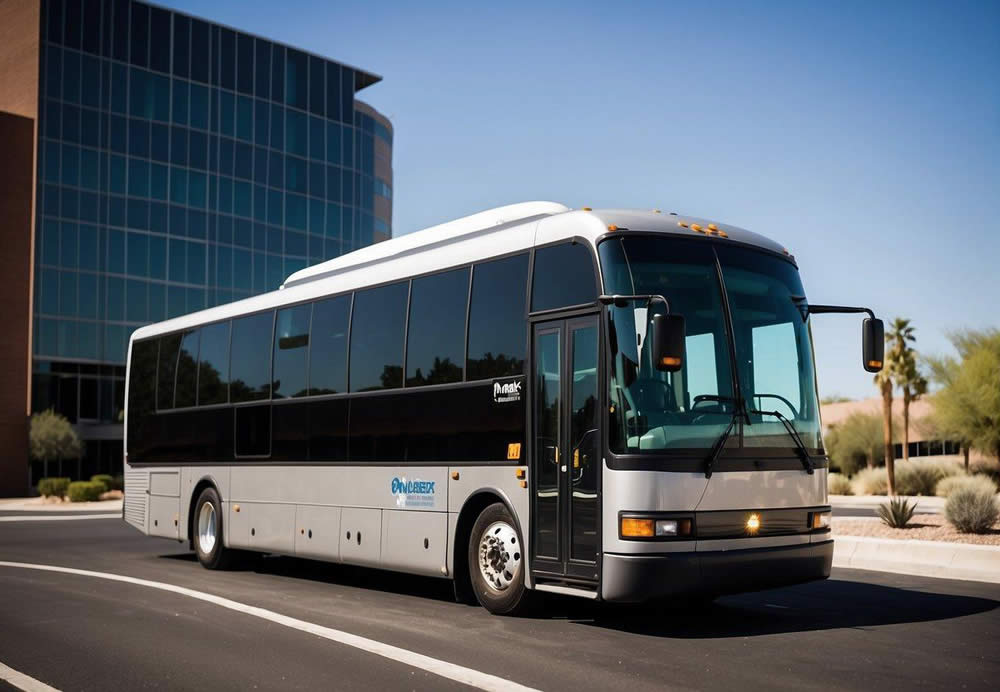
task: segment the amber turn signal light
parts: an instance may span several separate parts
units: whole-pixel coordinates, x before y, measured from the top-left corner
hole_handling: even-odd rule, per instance
[[[623,517],[621,520],[621,536],[624,538],[639,538],[654,537],[655,533],[655,523],[653,519],[644,519]]]

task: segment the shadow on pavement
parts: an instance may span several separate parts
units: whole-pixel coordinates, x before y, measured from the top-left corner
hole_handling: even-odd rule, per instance
[[[686,639],[744,637],[783,633],[866,627],[945,620],[992,611],[1000,607],[1000,601],[987,598],[938,593],[849,580],[829,580],[769,591],[723,597],[712,603],[689,601],[661,602],[635,605],[596,603],[584,600],[545,594],[529,617],[546,620],[564,620],[585,625],[649,636]],[[238,570],[282,578],[412,596],[435,601],[455,603],[451,580],[404,574],[382,570],[282,556],[250,557]],[[163,559],[195,561],[194,553],[162,554]]]
[[[260,556],[251,554],[229,571],[253,572],[258,574],[305,581],[321,584],[330,584],[420,597],[449,602],[455,602],[451,580],[392,572],[384,570],[277,555]],[[196,562],[197,558],[193,552],[175,554],[163,554],[158,557],[165,559]]]
[[[1000,602],[986,598],[919,591],[863,582],[831,580],[784,589],[721,598],[714,603],[685,607],[684,603],[615,607],[605,604],[595,604],[589,617],[578,618],[570,611],[566,616],[587,625],[656,637],[688,639],[743,637],[785,633],[871,627],[952,619],[996,610]]]

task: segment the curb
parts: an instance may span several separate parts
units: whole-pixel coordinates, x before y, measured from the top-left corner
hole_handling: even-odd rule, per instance
[[[959,579],[991,583],[1000,583],[1000,547],[935,541],[887,539],[850,536],[836,536],[834,543],[833,567],[873,570],[940,578]]]
[[[62,513],[69,512],[94,511],[121,512],[123,499],[73,503],[67,502],[55,504],[44,504],[32,501],[34,499],[2,499],[0,503],[0,512]]]

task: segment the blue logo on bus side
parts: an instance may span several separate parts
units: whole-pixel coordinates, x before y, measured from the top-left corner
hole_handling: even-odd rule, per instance
[[[422,481],[418,480],[410,481],[394,477],[391,483],[391,490],[392,494],[414,494],[423,495],[434,494],[435,481]]]

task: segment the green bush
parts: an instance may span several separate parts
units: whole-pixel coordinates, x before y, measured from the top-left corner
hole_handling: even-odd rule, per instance
[[[851,495],[853,494],[850,480],[846,476],[839,473],[828,473],[828,490],[830,494],[839,495]]]
[[[111,485],[110,489],[113,490],[124,491],[123,478],[122,474],[118,474],[113,476]]]
[[[962,474],[962,467],[958,462],[947,460],[912,459],[910,460],[897,460],[895,466],[896,493],[901,495],[918,496],[916,495],[930,496],[935,494],[937,485],[942,479]]]
[[[111,475],[105,474],[98,474],[91,477],[91,482],[98,482],[104,484],[104,493],[112,489],[113,479]]]
[[[37,487],[39,494],[45,497],[65,497],[70,483],[70,478],[60,477],[50,477],[40,479]]]
[[[938,497],[950,497],[952,493],[961,488],[981,488],[993,494],[997,493],[997,485],[990,477],[980,474],[973,475],[956,475],[945,478],[938,482],[935,492]]]
[[[911,505],[908,500],[898,497],[893,497],[886,503],[881,504],[877,509],[877,513],[882,522],[893,528],[904,528],[913,515],[916,508],[916,502]]]
[[[854,475],[851,480],[853,492],[857,495],[886,495],[888,486],[886,471],[884,468],[864,468]]]
[[[959,532],[968,533],[985,533],[990,529],[1000,516],[1000,508],[998,508],[995,494],[983,488],[963,487],[952,492],[945,504],[945,517]]]
[[[100,495],[105,492],[105,487],[103,483],[98,481],[77,481],[69,484],[68,491],[68,496],[71,502],[85,502],[96,501],[100,499]]]

